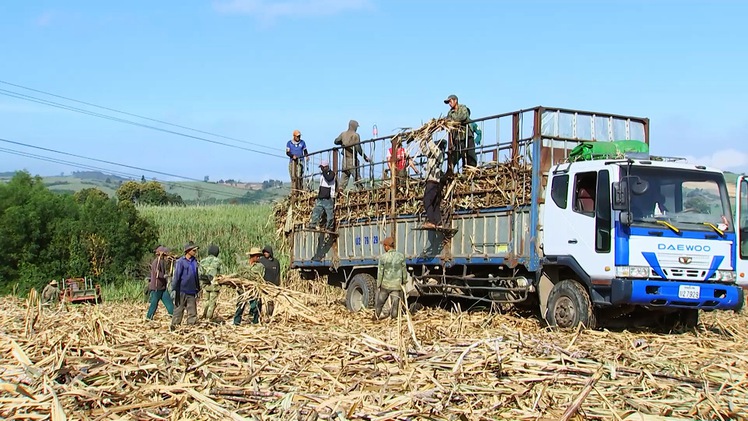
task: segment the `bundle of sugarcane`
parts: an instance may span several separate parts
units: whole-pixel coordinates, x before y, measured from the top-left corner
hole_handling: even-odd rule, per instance
[[[283,317],[287,318],[299,317],[316,324],[321,323],[312,310],[303,303],[311,301],[315,298],[306,294],[277,286],[264,281],[258,281],[250,279],[239,274],[230,274],[228,275],[220,276],[216,278],[219,285],[232,287],[237,290],[240,294],[237,300],[243,302],[255,299],[260,299],[267,303],[272,302],[274,308],[272,317]]]

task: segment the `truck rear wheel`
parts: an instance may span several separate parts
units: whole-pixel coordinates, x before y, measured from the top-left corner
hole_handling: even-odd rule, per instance
[[[353,312],[357,312],[367,308],[373,308],[375,303],[376,287],[376,282],[373,276],[367,273],[357,273],[351,280],[346,289],[346,306],[349,311]]]
[[[596,319],[589,295],[583,286],[579,283],[573,280],[563,280],[553,286],[548,298],[546,318],[547,323],[551,326],[565,328],[572,328],[582,324],[588,328],[594,328],[596,325]]]

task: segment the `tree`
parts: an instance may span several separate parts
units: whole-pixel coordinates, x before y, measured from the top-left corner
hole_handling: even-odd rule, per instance
[[[49,279],[61,276],[98,276],[100,281],[110,282],[136,270],[143,256],[150,250],[157,239],[157,229],[152,223],[140,216],[132,202],[125,201],[118,203],[97,189],[86,189],[74,195],[58,195],[46,188],[40,177],[31,177],[27,172],[19,172],[7,183],[0,185],[0,236],[4,244],[4,253],[0,254],[0,291],[8,292],[17,282],[22,293],[33,287],[42,287]]]
[[[129,181],[122,184],[116,193],[118,200],[122,202],[127,202],[148,205],[157,205],[184,204],[181,196],[174,194],[170,194],[166,192],[162,184],[156,181],[151,181],[143,183],[137,183],[133,181]]]
[[[103,200],[108,200],[109,196],[104,192],[96,188],[86,188],[77,192],[73,195],[76,202],[81,204],[86,202],[89,197],[97,197]]]
[[[209,182],[209,176],[207,175],[205,176],[204,177],[204,182]]]

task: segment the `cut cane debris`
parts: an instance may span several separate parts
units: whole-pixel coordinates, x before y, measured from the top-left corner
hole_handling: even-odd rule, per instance
[[[96,309],[84,306],[28,312],[25,300],[0,298],[0,419],[193,419],[198,420],[249,419],[430,419],[434,420],[541,419],[746,419],[748,408],[748,316],[722,312],[704,313],[699,330],[677,334],[650,332],[550,331],[537,321],[504,314],[460,313],[428,308],[407,319],[371,321],[371,310],[352,314],[337,303],[342,292],[329,287],[312,294],[267,284],[255,285],[238,277],[224,276],[220,283],[233,286],[223,290],[215,313],[228,319],[234,313],[235,287],[253,289],[262,300],[274,299],[277,311],[258,325],[234,325],[203,321],[168,332],[170,319],[161,309],[154,321],[145,322],[145,305],[105,302]],[[27,338],[28,317],[36,318],[33,333]],[[631,346],[636,340],[648,346]]]

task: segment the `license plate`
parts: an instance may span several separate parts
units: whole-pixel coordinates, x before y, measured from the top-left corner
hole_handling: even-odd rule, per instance
[[[700,299],[700,286],[684,285],[680,285],[678,292],[678,297],[688,299]]]

